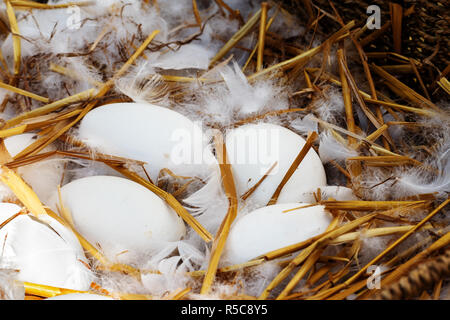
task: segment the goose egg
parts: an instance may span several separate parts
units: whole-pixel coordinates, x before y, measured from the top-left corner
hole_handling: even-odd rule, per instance
[[[360,200],[354,194],[352,189],[346,187],[340,186],[320,186],[321,199],[326,200],[332,198],[338,201],[349,201]],[[315,203],[316,199],[313,194],[317,194],[318,188],[305,192],[301,195],[300,202]]]
[[[75,229],[93,245],[97,246],[108,258],[125,263],[133,262],[137,258],[149,254],[152,250],[157,249],[164,243],[180,240],[185,232],[185,226],[183,220],[164,201],[151,191],[137,183],[127,179],[113,176],[91,176],[72,181],[61,188],[61,197],[64,206],[70,213]],[[54,194],[52,206],[59,207],[58,195]]]
[[[38,220],[34,217],[29,215],[19,215],[0,229],[0,248],[1,253],[0,268],[18,270],[17,280],[76,290],[88,290],[92,281],[92,275],[87,266],[87,261],[82,248],[75,236],[71,231],[49,216],[43,218],[44,222]],[[0,203],[0,224],[1,224],[22,210],[18,205],[7,203]]]
[[[60,160],[48,159],[24,166],[18,168],[18,172],[22,177],[32,188],[42,202],[46,203],[57,188],[60,183],[64,168]],[[26,133],[13,136],[7,138],[3,141],[5,148],[11,157],[14,157],[30,145],[36,141],[37,137],[34,133]],[[51,146],[44,148],[43,153],[55,150]]]
[[[164,107],[143,103],[117,103],[102,106],[91,111],[85,116],[81,122],[79,130],[79,137],[84,143],[100,152],[112,155],[143,161],[147,163],[146,168],[152,180],[156,181],[159,171],[164,168],[172,170],[175,174],[188,176],[201,175],[208,172],[208,166],[216,164],[216,159],[208,147],[208,141],[204,137],[202,130],[198,125],[179,113]]]
[[[251,188],[268,172],[272,165],[277,164],[249,198],[259,206],[267,204],[293,162],[306,142],[302,137],[290,130],[274,124],[261,123],[259,124],[249,124],[229,131],[226,137],[226,144],[229,161],[232,165],[238,195],[242,195]],[[303,192],[326,185],[326,177],[324,168],[318,154],[311,148],[304,159],[284,186],[278,199],[278,203],[298,202]]]
[[[309,207],[287,212],[282,211],[309,205],[305,203],[286,203],[268,206],[258,209],[237,219],[231,228],[224,251],[224,259],[231,264],[238,264],[243,263],[269,252],[293,244],[298,243],[325,232],[332,218],[330,214],[320,205]]]

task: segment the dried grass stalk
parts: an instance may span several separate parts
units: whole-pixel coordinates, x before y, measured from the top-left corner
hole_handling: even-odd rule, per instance
[[[395,208],[399,208],[408,206],[413,205],[421,206],[422,208],[430,205],[430,201],[423,200],[415,201],[343,201],[329,200],[325,200],[320,203],[323,205],[329,210],[339,210],[360,211],[383,210],[387,210]]]
[[[237,209],[238,205],[236,189],[231,166],[227,160],[228,158],[225,144],[221,135],[215,135],[215,141],[216,151],[219,164],[225,193],[229,201],[229,206],[228,211],[217,233],[212,246],[210,259],[207,272],[204,279],[201,290],[201,294],[207,294],[209,291],[214,280],[221,255],[232,224],[237,215]]]
[[[412,234],[418,230],[426,224],[430,219],[444,208],[450,201],[450,199],[447,199],[435,209],[420,222],[416,225],[410,230],[389,246],[381,253],[376,257],[369,262],[366,266],[362,268],[354,275],[343,283],[347,286],[354,282],[357,279],[364,273],[365,273],[368,267],[375,264],[382,259],[385,255],[393,250],[397,246],[405,240]]]
[[[0,80],[0,88],[6,89],[7,90],[24,96],[29,97],[38,101],[45,102],[43,103],[48,103],[49,101],[49,99],[27,91],[10,85],[2,82]]]
[[[73,104],[85,101],[93,97],[96,91],[95,89],[90,89],[68,97],[43,106],[22,114],[7,121],[4,127],[4,129],[10,128],[20,123],[26,119],[44,115],[55,111],[63,107]]]
[[[29,295],[39,296],[40,297],[49,298],[61,295],[77,293],[80,293],[87,294],[92,292],[84,291],[80,291],[69,289],[50,286],[39,284],[28,282],[24,282],[23,284],[25,289],[25,293]]]
[[[241,27],[219,51],[210,61],[210,67],[214,66],[217,62],[221,59],[244,37],[249,33],[256,24],[260,18],[261,14],[261,9],[259,9],[247,22],[244,26]]]
[[[339,68],[341,80],[342,92],[345,110],[346,117],[347,129],[351,132],[356,133],[355,121],[354,120],[351,95],[350,89],[344,69],[345,68],[344,55],[343,49],[338,49],[337,53],[339,64]],[[355,143],[354,137],[349,137],[349,144],[351,145]]]
[[[4,0],[6,7],[6,12],[9,20],[12,36],[13,41],[14,61],[14,75],[18,75],[20,73],[21,63],[21,40],[20,33],[19,29],[13,6],[10,0]]]
[[[263,65],[263,61],[264,47],[265,39],[266,23],[268,6],[267,2],[263,2],[261,5],[261,16],[260,21],[259,36],[257,54],[257,62],[256,71],[258,72],[262,70]]]
[[[198,25],[201,26],[202,24],[202,22],[200,14],[198,10],[198,8],[196,0],[192,0],[192,5],[195,19]]]
[[[387,83],[392,90],[397,94],[402,97],[414,103],[419,105],[423,105],[436,111],[440,112],[440,109],[433,103],[409,87],[387,72],[380,67],[372,63],[371,66],[376,73],[387,81]]]
[[[272,205],[276,203],[281,192],[284,186],[285,185],[306,156],[310,149],[311,149],[314,142],[318,136],[317,132],[313,132],[309,134],[309,135],[304,145],[297,156],[294,160],[275,191],[271,197],[267,205]]]
[[[32,189],[22,180],[22,178],[13,171],[5,166],[0,166],[0,180],[8,186],[16,196],[32,214],[38,218],[42,215],[47,215],[46,211],[39,199]]]

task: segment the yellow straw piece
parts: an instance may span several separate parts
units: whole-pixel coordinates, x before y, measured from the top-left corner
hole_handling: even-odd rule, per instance
[[[6,7],[6,11],[10,24],[12,35],[13,42],[14,58],[14,74],[17,75],[19,74],[21,66],[21,39],[17,21],[13,7],[10,0],[4,0]]]
[[[0,130],[0,138],[5,138],[16,135],[24,133],[26,131],[27,125],[22,125],[12,128],[8,129]]]
[[[450,95],[450,84],[449,80],[445,77],[443,77],[437,82],[440,87],[449,95]]]
[[[265,40],[266,23],[268,6],[267,2],[263,2],[261,5],[261,15],[259,33],[259,37],[257,53],[257,64],[256,71],[260,71],[262,70],[263,62],[263,56]]]
[[[42,297],[49,298],[61,295],[76,293],[80,293],[87,294],[92,293],[88,291],[79,291],[70,289],[54,287],[45,285],[28,282],[23,282],[23,284],[25,288],[25,293],[29,295],[32,295]]]
[[[261,14],[261,9],[259,9],[247,22],[239,31],[235,33],[232,37],[216,55],[210,62],[210,67],[212,66],[225,56],[243,37],[247,35],[256,24],[260,18]]]
[[[2,88],[15,93],[37,100],[42,102],[47,103],[49,102],[49,99],[35,94],[27,91],[10,85],[2,82],[0,80],[0,88]]]
[[[96,89],[90,89],[79,93],[40,107],[28,112],[22,114],[18,116],[7,121],[4,127],[6,129],[18,124],[23,120],[47,114],[57,110],[65,106],[86,100],[92,98],[96,91]]]
[[[13,192],[16,196],[33,215],[37,217],[47,214],[45,209],[37,196],[31,188],[23,181],[21,177],[12,170],[4,166],[0,166],[1,171],[0,176],[1,181],[7,185]]]
[[[223,250],[232,224],[237,215],[238,202],[234,179],[231,167],[227,160],[227,154],[226,147],[223,140],[223,138],[220,134],[215,136],[215,143],[223,184],[224,190],[229,201],[229,206],[228,211],[220,227],[212,246],[211,255],[207,271],[201,289],[201,294],[207,294],[209,291],[215,278],[220,258]]]

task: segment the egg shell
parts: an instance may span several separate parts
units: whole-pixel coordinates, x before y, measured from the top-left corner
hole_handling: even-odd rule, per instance
[[[21,176],[32,188],[42,202],[46,203],[55,191],[60,183],[64,168],[61,160],[55,159],[48,159],[24,166],[18,167],[18,172]],[[26,133],[13,136],[4,139],[4,146],[11,157],[14,157],[30,145],[35,142],[37,138],[35,134],[31,133]],[[41,151],[41,153],[53,151],[54,147],[48,146]]]
[[[125,263],[135,262],[137,258],[146,256],[153,250],[168,242],[180,240],[185,232],[185,226],[183,220],[158,196],[143,186],[125,178],[110,176],[91,176],[72,181],[61,188],[61,196],[64,207],[69,210],[76,230],[93,245],[98,245],[100,250],[111,259]],[[59,204],[58,194],[55,194],[52,203],[52,207],[56,208]]]
[[[324,232],[330,223],[332,218],[330,214],[320,205],[304,208],[289,212],[283,212],[283,211],[307,205],[306,203],[287,203],[273,205],[260,208],[237,219],[231,228],[224,251],[224,260],[230,264],[241,264],[271,251],[282,248],[286,246],[301,242]]]
[[[352,189],[346,187],[340,186],[320,186],[321,199],[326,200],[332,198],[338,201],[355,201],[360,199],[355,196]],[[313,203],[317,202],[313,194],[317,194],[318,189],[316,188],[309,191],[303,193],[300,199],[301,202]]]
[[[99,295],[95,294],[83,293],[70,293],[72,294],[57,295],[59,296],[51,297],[44,300],[114,300],[113,298],[106,296]]]
[[[0,231],[0,245],[1,251],[0,268],[19,270],[17,280],[76,290],[88,290],[93,279],[93,275],[87,267],[87,261],[82,248],[75,236],[71,231],[49,216],[45,217],[40,221],[29,215],[20,215],[5,225]],[[5,203],[0,203],[0,224],[19,212],[21,208],[15,204]]]
[[[250,124],[228,131],[226,138],[227,153],[233,170],[238,195],[242,195],[256,184],[269,170],[274,163],[278,162],[276,166],[248,199],[260,206],[266,205],[269,201],[288,170],[306,142],[302,137],[290,130],[278,125],[263,123],[258,124]],[[284,186],[278,198],[277,203],[284,203],[300,201],[302,193],[326,184],[326,174],[320,158],[314,150],[310,149],[307,154],[293,174]]]
[[[208,146],[208,142],[199,126],[183,115],[170,109],[150,104],[140,103],[116,103],[102,106],[91,111],[82,119],[79,129],[79,138],[89,146],[100,152],[113,155],[143,161],[147,163],[145,167],[152,180],[156,182],[160,169],[167,168],[180,175],[202,175],[211,165],[216,168],[216,161]]]
[[[23,134],[15,135],[4,139],[4,144],[7,150],[11,157],[13,157],[20,153],[23,150],[34,142],[36,141],[36,135],[32,133],[25,133]]]

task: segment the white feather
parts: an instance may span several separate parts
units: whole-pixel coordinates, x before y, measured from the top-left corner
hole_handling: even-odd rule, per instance
[[[357,152],[345,146],[336,140],[329,131],[324,131],[320,136],[319,155],[323,163],[330,162],[332,160],[343,161],[350,157],[358,156]]]
[[[313,115],[309,114],[302,118],[298,118],[294,119],[291,123],[291,127],[303,134],[307,134],[310,132],[315,132],[319,133],[317,121],[312,120]]]
[[[445,197],[450,191],[450,144],[448,143],[443,145],[437,153],[437,158],[431,162],[431,166],[427,168],[419,167],[407,169],[399,174],[397,178],[398,184],[395,188],[400,188],[404,193],[405,196],[412,195],[430,193],[437,193]],[[437,169],[437,174],[430,173],[430,167]]]
[[[219,172],[214,172],[208,179],[206,185],[202,188],[182,201],[188,205],[187,209],[196,216],[198,221],[209,231],[212,233],[216,232],[225,216],[228,209],[229,203],[222,186],[222,184]]]
[[[2,269],[0,272],[0,300],[24,300],[25,296],[25,292],[24,287],[16,278],[18,273],[14,270]]]

